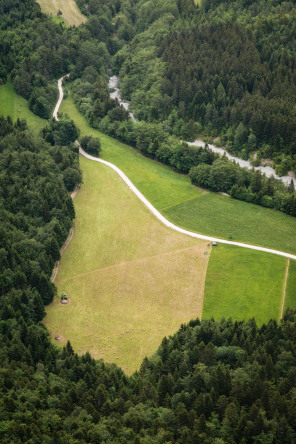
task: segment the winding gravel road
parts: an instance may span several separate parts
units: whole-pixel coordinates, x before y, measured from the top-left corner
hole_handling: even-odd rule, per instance
[[[79,151],[81,155],[91,160],[105,165],[113,169],[122,179],[134,194],[138,197],[154,216],[166,226],[178,232],[189,236],[195,238],[224,244],[233,245],[258,251],[274,254],[295,260],[296,260],[296,256],[285,252],[266,248],[254,245],[231,241],[214,237],[203,235],[183,229],[175,225],[165,218],[144,196],[135,186],[125,174],[115,165],[109,162],[90,155],[83,150],[79,143]],[[58,110],[63,98],[62,80],[65,76],[58,80],[59,98],[53,114],[53,117],[58,121]]]

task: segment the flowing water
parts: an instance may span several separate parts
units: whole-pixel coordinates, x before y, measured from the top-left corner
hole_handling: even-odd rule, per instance
[[[219,148],[212,144],[208,144],[208,148],[214,152],[222,155],[226,155],[227,158],[245,168],[259,170],[268,177],[274,177],[282,181],[286,185],[290,185],[292,177],[296,186],[295,175],[293,172],[288,173],[291,175],[283,176],[278,176],[273,168],[269,166],[261,166],[253,167],[250,162],[234,156],[230,155],[227,151],[222,148]],[[121,99],[119,86],[118,85],[119,81],[118,77],[114,75],[109,80],[108,87],[115,90],[109,95],[113,99],[117,99],[122,106],[128,111],[129,107],[129,103],[125,102]],[[186,142],[192,146],[205,147],[206,143],[198,139],[193,142]],[[130,111],[129,114],[133,121],[135,122],[136,120],[133,114]]]
[[[227,151],[222,148],[219,148],[211,144],[208,144],[208,148],[214,152],[222,155],[226,155],[227,158],[245,168],[252,169],[260,171],[268,177],[274,177],[282,181],[285,185],[289,185],[293,176],[291,171],[291,175],[283,176],[278,176],[273,168],[269,166],[263,166],[253,167],[250,162],[234,156],[230,155]],[[205,147],[206,143],[200,140],[196,140],[193,142],[188,142],[187,141],[188,145],[194,146]],[[293,179],[294,183],[295,185],[295,179]]]
[[[108,86],[110,89],[114,89],[114,91],[110,93],[110,97],[115,100],[116,98],[118,101],[124,109],[128,111],[129,105],[129,103],[125,102],[121,99],[120,92],[118,85],[119,80],[117,76],[113,75],[115,76],[110,77],[108,84]],[[129,114],[132,120],[135,122],[136,120],[132,112],[129,111]]]

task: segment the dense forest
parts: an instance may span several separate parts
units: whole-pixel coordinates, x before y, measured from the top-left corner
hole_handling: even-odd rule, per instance
[[[201,134],[220,138],[220,143],[227,145],[228,150],[246,159],[256,151],[258,158],[275,160],[277,172],[282,175],[296,166],[296,147],[295,143],[296,121],[295,107],[296,87],[295,2],[272,0],[248,1],[202,1],[200,6],[193,7],[193,2],[170,2],[171,9],[161,13],[161,2],[157,5],[151,0],[139,2],[136,24],[138,32],[135,38],[116,55],[114,69],[120,75],[122,95],[130,101],[137,118],[152,121],[167,121],[173,133],[181,135],[185,123],[198,122],[196,135]],[[151,10],[159,12],[152,15]]]
[[[50,18],[41,13],[39,4],[32,0],[12,0],[8,2],[4,0],[0,0],[0,83],[5,83],[9,75],[12,79],[16,92],[28,100],[31,110],[36,114],[46,119],[50,118],[53,107],[57,99],[58,91],[56,84],[56,79],[66,73],[71,72],[75,76],[79,76],[87,66],[93,66],[96,70],[104,69],[110,62],[110,54],[107,46],[112,49],[114,39],[111,32],[112,28],[111,23],[102,19],[103,25],[94,25],[92,21],[78,28],[73,27],[68,29],[59,24],[54,23]]]
[[[129,378],[116,366],[93,360],[88,353],[79,357],[68,343],[62,350],[54,344],[42,323],[45,305],[52,301],[56,290],[50,279],[53,267],[75,217],[74,207],[69,194],[81,181],[76,140],[80,132],[69,118],[59,122],[50,121],[40,134],[33,134],[23,121],[0,117],[0,440],[4,443],[46,443],[51,444],[110,443],[133,444],[208,443],[293,443],[296,439],[295,405],[296,361],[296,312],[288,310],[279,325],[275,320],[259,328],[253,319],[247,322],[192,320],[171,337],[165,338],[153,357],[145,358],[139,371]],[[294,192],[276,181],[239,168],[209,151],[191,147],[179,141],[180,130],[184,136],[199,130],[224,131],[229,142],[238,129],[219,120],[220,127],[207,128],[202,119],[195,125],[194,105],[180,101],[178,88],[169,77],[169,65],[164,60],[174,44],[179,45],[187,32],[198,35],[196,17],[202,18],[200,26],[211,26],[208,21],[230,16],[237,24],[233,26],[233,35],[244,35],[257,46],[248,12],[238,21],[234,2],[203,1],[200,9],[188,0],[122,2],[92,0],[84,12],[90,15],[88,22],[78,28],[65,29],[41,14],[39,6],[32,0],[0,0],[0,76],[3,83],[10,75],[17,91],[28,99],[32,111],[48,119],[57,95],[56,78],[69,70],[75,85],[73,98],[92,124],[133,145],[145,155],[169,164],[181,172],[189,173],[194,183],[213,189],[245,194],[245,199],[293,213],[296,209]],[[134,125],[125,111],[109,98],[105,73],[114,57],[114,70],[121,69],[123,90],[127,96],[131,82],[127,68],[128,62],[132,73],[134,62],[129,54],[133,46],[135,59],[142,53],[143,87],[151,86],[144,92],[134,77],[135,93],[130,95],[135,110],[145,94],[156,101],[148,101],[143,109],[143,122]],[[156,113],[157,94],[165,88],[169,106],[165,122],[160,124],[161,115]],[[101,145],[97,139],[86,137],[80,141],[88,151],[99,155]],[[283,134],[280,154],[289,160],[294,150]],[[273,139],[259,140],[252,127],[259,149],[263,143],[275,148]],[[266,2],[266,16],[282,2]],[[225,107],[239,106],[237,101],[230,103],[225,83]],[[261,44],[272,35],[267,21]],[[249,1],[242,4],[247,11],[256,4]],[[250,136],[247,120],[244,125],[248,141]],[[148,69],[157,58],[157,70]],[[165,72],[164,83],[157,82]],[[80,7],[85,8],[84,2],[77,0]],[[145,41],[152,43],[150,50]]]

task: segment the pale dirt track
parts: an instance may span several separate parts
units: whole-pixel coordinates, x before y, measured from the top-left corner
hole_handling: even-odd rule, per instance
[[[280,314],[279,319],[282,319],[283,315],[284,308],[286,295],[286,291],[288,275],[289,271],[290,260],[288,257],[287,262],[286,269],[284,278],[283,291],[281,305]]]
[[[194,238],[230,245],[232,245],[250,249],[267,253],[275,254],[281,256],[291,259],[296,260],[296,255],[294,255],[281,251],[244,243],[236,242],[210,236],[200,234],[186,230],[177,226],[165,218],[144,196],[135,186],[125,174],[115,165],[110,162],[97,158],[86,153],[80,146],[79,151],[81,155],[93,161],[101,163],[111,168],[118,174],[131,190],[144,204],[154,216],[166,226],[176,231]],[[57,116],[59,107],[63,98],[63,93],[62,84],[63,78],[69,75],[69,73],[58,80],[59,95],[59,99],[53,114],[53,117],[58,120]]]
[[[60,251],[60,255],[62,256],[72,239],[74,234],[74,228],[71,228],[68,236]],[[56,278],[58,271],[60,263],[60,261],[57,261],[53,269],[51,277],[51,282],[54,282]]]
[[[68,236],[65,242],[60,250],[60,255],[62,256],[72,239],[74,234],[74,228],[75,227],[71,228]],[[54,282],[56,278],[58,271],[60,263],[60,261],[57,261],[53,269],[51,277],[51,282]],[[79,189],[77,186],[76,189],[71,193],[71,197],[73,201],[79,191]]]
[[[59,10],[63,12],[61,17],[65,22],[69,26],[78,26],[82,23],[84,23],[87,19],[79,10],[76,4],[75,0],[37,0],[40,5],[42,12],[56,17]]]

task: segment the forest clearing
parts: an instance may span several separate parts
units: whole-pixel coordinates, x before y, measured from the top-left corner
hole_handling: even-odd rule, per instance
[[[293,245],[294,228],[290,224],[296,220],[284,214],[206,191],[191,185],[188,177],[175,172],[170,168],[143,156],[133,149],[91,128],[72,102],[71,94],[62,102],[61,111],[72,116],[81,130],[81,136],[86,134],[99,135],[102,142],[102,157],[115,163],[123,169],[140,189],[164,215],[180,226],[213,235],[223,235],[227,238],[252,240],[265,246],[288,248]],[[229,250],[229,246],[220,248],[212,257],[206,282],[206,296],[203,314],[205,318],[214,316],[218,319],[224,316],[242,319],[248,319],[250,315],[254,315],[259,324],[271,316],[278,317],[278,306],[281,295],[280,284],[283,275],[281,258],[272,258],[261,253],[241,251],[241,249]],[[27,101],[15,93],[11,83],[0,86],[0,93],[3,98],[2,104],[9,99],[14,117],[26,118],[35,130],[41,129],[47,121],[37,117],[29,110]],[[290,306],[294,300],[293,285],[293,260],[289,272],[287,296]],[[258,258],[261,265],[258,279],[250,285],[250,280],[235,277],[247,276],[256,266]],[[270,291],[265,303],[256,301],[256,295],[263,294],[269,285]],[[224,278],[217,278],[217,269],[227,261],[227,267],[220,268]],[[256,303],[252,304],[249,295],[253,292]],[[255,261],[251,267],[250,254]],[[249,224],[242,223],[248,216]],[[272,299],[272,307],[266,305]],[[258,230],[258,220],[261,225],[262,229]],[[151,350],[157,346],[157,341]],[[271,217],[266,219],[266,214]],[[271,225],[275,230],[270,230]],[[80,274],[77,269],[76,274]]]
[[[28,101],[16,93],[14,89],[11,81],[7,81],[7,83],[0,86],[0,115],[6,116],[10,116],[14,120],[20,119],[25,119],[30,127],[37,132],[41,129],[48,123],[47,120],[41,118],[32,112],[29,108]]]
[[[107,216],[103,224],[97,220],[92,224],[93,213],[86,210],[85,205],[92,207],[93,200],[84,192],[80,192],[78,204],[77,223],[79,227],[80,245],[70,244],[75,251],[64,257],[57,281],[58,290],[67,293],[75,303],[68,306],[67,321],[58,297],[49,307],[45,322],[54,337],[59,336],[63,345],[69,338],[80,354],[89,349],[94,357],[117,363],[128,373],[137,369],[144,356],[153,352],[146,343],[153,344],[153,332],[160,331],[165,334],[162,328],[170,324],[173,314],[178,316],[181,304],[185,303],[182,294],[185,285],[178,279],[182,270],[188,269],[185,252],[192,258],[192,248],[182,248],[168,254],[155,254],[140,259],[118,260],[118,252],[130,255],[129,249],[123,248],[123,238],[118,227],[111,229],[112,242],[109,233],[101,234],[101,240],[107,243],[97,247],[93,247],[94,227],[100,227],[101,232],[114,221],[114,216]],[[208,318],[215,315],[217,319],[232,316],[239,321],[254,316],[259,325],[271,318],[278,318],[282,297],[282,278],[285,274],[285,259],[253,251],[248,251],[241,255],[241,249],[220,245],[216,258],[206,278],[206,286],[203,317]],[[88,193],[93,193],[99,183],[112,190],[113,198],[118,202],[116,195],[117,189],[98,173],[102,166],[94,170],[85,159],[81,157],[81,164],[84,175],[86,166],[87,176],[92,185],[87,187]],[[104,188],[100,192],[105,196],[103,205],[98,205],[98,211],[103,208],[105,214],[116,211],[115,200],[109,205],[110,195]],[[138,215],[133,217],[131,212],[127,217],[125,227],[142,222]],[[172,287],[167,285],[166,275],[173,276],[173,286],[177,291],[175,299]],[[85,270],[76,267],[80,265],[79,257],[88,258],[83,265]],[[202,313],[203,298],[201,294],[198,318]],[[131,356],[131,350],[140,349],[141,355]],[[83,199],[84,212],[79,211],[79,202]],[[193,273],[190,277],[190,282],[194,284],[197,275]],[[194,308],[191,302],[185,304],[186,310]],[[167,317],[167,306],[172,307],[172,314]],[[111,253],[114,240],[118,251]],[[186,298],[190,297],[192,291],[187,287]],[[180,270],[175,269],[175,253]],[[91,240],[88,249],[84,237]],[[93,306],[99,306],[98,312],[94,314]],[[203,284],[199,283],[199,288],[203,294]],[[135,243],[136,250],[140,246],[139,241]],[[81,221],[82,214],[88,220]],[[150,236],[147,245],[154,239]],[[204,256],[208,256],[208,251],[203,251]],[[165,294],[172,297],[162,299]],[[114,232],[119,236],[117,242]],[[96,183],[92,182],[97,174]],[[114,265],[114,253],[117,259]],[[81,236],[81,229],[86,232]],[[237,264],[234,272],[233,263]],[[132,227],[132,234],[136,230]],[[178,289],[174,286],[178,282]],[[147,326],[147,312],[149,321]]]
[[[211,248],[206,241],[196,240],[174,232],[160,224],[137,199],[115,173],[107,168],[85,159],[80,158],[84,181],[75,199],[76,217],[75,234],[61,261],[58,275],[55,282],[59,293],[65,292],[71,300],[71,305],[61,306],[59,297],[46,309],[47,315],[43,322],[49,329],[53,337],[58,336],[62,338],[59,344],[63,345],[69,339],[77,352],[81,354],[88,350],[96,358],[103,358],[108,362],[116,362],[128,373],[138,369],[144,357],[152,354],[164,336],[172,334],[182,324],[201,315],[207,264]]]

